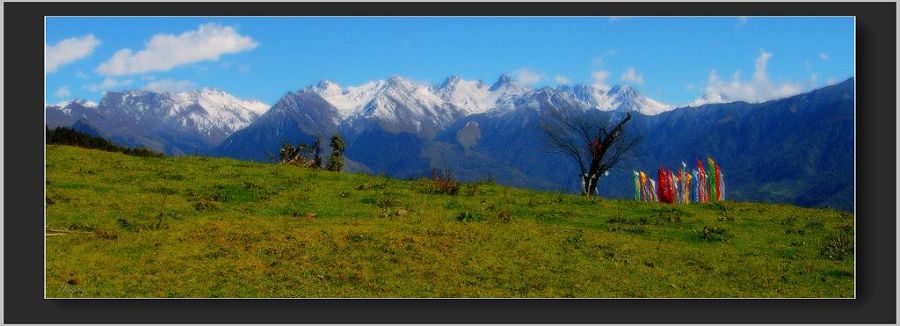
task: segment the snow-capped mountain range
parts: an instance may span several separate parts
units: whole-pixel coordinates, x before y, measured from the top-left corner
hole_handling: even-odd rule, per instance
[[[331,81],[326,80],[301,90],[314,92],[336,108],[340,120],[352,120],[357,117],[368,117],[372,116],[384,119],[401,119],[397,107],[409,108],[410,114],[417,117],[432,116],[437,117],[464,116],[494,111],[509,110],[511,102],[549,90],[561,93],[589,108],[605,111],[618,110],[639,112],[646,115],[652,115],[671,110],[672,106],[661,103],[647,97],[632,87],[619,85],[606,89],[590,85],[560,86],[550,88],[534,89],[521,85],[509,76],[504,74],[493,84],[489,85],[479,80],[464,80],[457,76],[451,76],[437,86],[433,86],[414,82],[399,76],[393,76],[386,80],[373,81],[357,87],[343,87]]]
[[[649,116],[670,110],[672,106],[658,102],[645,96],[631,86],[615,86],[609,89],[586,85],[547,87],[539,89],[533,89],[520,84],[508,75],[501,75],[496,82],[490,85],[478,80],[465,80],[453,75],[437,86],[417,83],[399,76],[393,76],[386,80],[372,81],[359,86],[345,87],[326,80],[286,95],[273,106],[273,114],[284,114],[284,110],[299,112],[310,115],[307,120],[314,121],[325,116],[332,124],[346,126],[360,131],[374,122],[390,133],[406,132],[428,138],[432,137],[445,127],[463,117],[475,114],[502,114],[549,94],[562,98],[579,107],[604,111],[635,111]],[[310,112],[311,107],[320,112]]]
[[[259,101],[240,99],[218,89],[206,88],[177,93],[163,93],[144,90],[109,92],[97,103],[75,100],[46,107],[48,127],[71,126],[80,121],[127,145],[146,146],[174,154],[206,151],[218,145],[227,137],[266,116],[266,120],[292,119],[298,121],[297,127],[307,134],[320,134],[343,130],[362,131],[375,125],[389,133],[410,133],[426,139],[432,138],[445,128],[461,118],[477,114],[503,114],[547,97],[587,110],[616,111],[633,111],[651,115],[671,110],[672,106],[660,103],[645,96],[631,86],[617,86],[607,89],[586,85],[548,87],[534,89],[521,84],[504,73],[492,84],[451,76],[438,85],[428,85],[397,76],[356,86],[345,86],[326,80],[286,94],[271,107]],[[191,139],[185,145],[172,139]]]
[[[221,142],[227,136],[248,125],[270,108],[267,104],[253,100],[243,100],[217,89],[204,88],[178,93],[162,93],[140,90],[107,92],[98,104],[79,99],[46,107],[46,122],[48,127],[71,126],[79,121],[94,128],[113,140],[127,145],[144,146],[174,154],[182,154],[205,151]]]

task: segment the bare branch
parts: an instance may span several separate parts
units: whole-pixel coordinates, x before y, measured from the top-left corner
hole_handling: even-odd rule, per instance
[[[566,114],[559,110],[551,110],[545,114],[548,118],[542,120],[542,128],[546,136],[547,141],[556,152],[566,155],[575,160],[580,169],[582,180],[582,192],[586,195],[595,195],[597,182],[601,175],[622,161],[631,150],[635,148],[640,139],[623,137],[626,124],[631,120],[632,116],[630,112],[609,131],[608,127],[609,122],[602,121],[599,114],[590,111]]]

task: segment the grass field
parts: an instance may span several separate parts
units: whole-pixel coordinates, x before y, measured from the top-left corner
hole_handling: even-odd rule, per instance
[[[91,297],[701,297],[854,297],[853,215],[839,211],[757,203],[728,202],[712,205],[665,205],[623,200],[599,200],[573,195],[517,189],[486,183],[464,184],[456,196],[432,192],[430,180],[403,180],[205,157],[148,158],[63,146],[47,146],[46,217],[46,296],[52,298]]]

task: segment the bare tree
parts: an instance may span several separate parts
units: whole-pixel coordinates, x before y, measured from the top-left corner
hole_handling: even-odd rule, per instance
[[[559,110],[550,110],[542,120],[542,128],[552,150],[572,158],[577,164],[580,170],[580,177],[582,181],[581,194],[588,196],[596,196],[599,178],[625,158],[627,153],[633,149],[639,141],[638,137],[625,137],[624,128],[626,124],[632,117],[630,112],[620,121],[612,127],[612,121],[607,121],[600,115],[591,112],[565,113]]]

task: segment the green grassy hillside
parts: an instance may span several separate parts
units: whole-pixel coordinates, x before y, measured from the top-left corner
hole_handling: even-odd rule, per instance
[[[457,195],[432,193],[430,180],[402,180],[196,156],[171,158],[139,157],[64,146],[47,146],[46,295],[53,298],[66,297],[850,297],[854,296],[853,216],[839,211],[753,203],[728,202],[715,205],[666,205],[614,200],[595,200],[573,195],[522,190],[485,183],[463,185]]]

